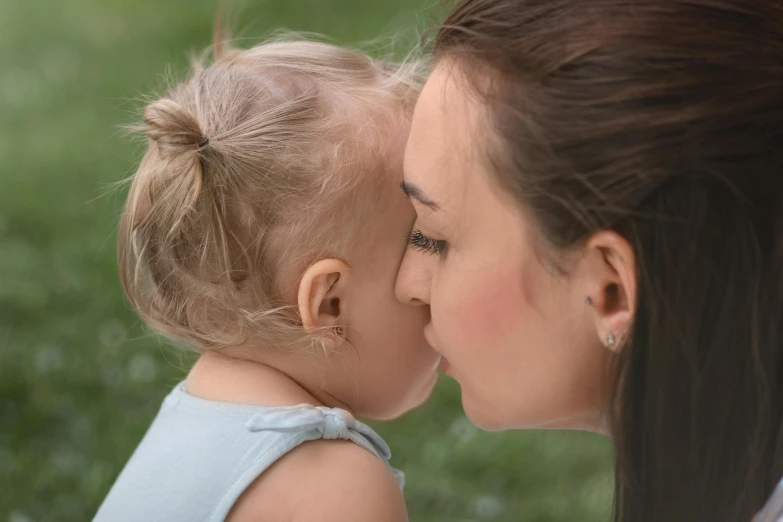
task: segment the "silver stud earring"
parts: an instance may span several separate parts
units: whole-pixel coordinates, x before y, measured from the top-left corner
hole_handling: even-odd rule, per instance
[[[616,341],[615,337],[613,334],[609,333],[608,335],[607,333],[606,340],[607,344],[609,347],[613,347],[615,345]]]
[[[585,299],[585,304],[588,306],[592,306],[593,302],[590,296],[587,296]]]
[[[334,333],[338,336],[342,336],[344,332],[344,330],[342,326],[336,326],[334,329]]]

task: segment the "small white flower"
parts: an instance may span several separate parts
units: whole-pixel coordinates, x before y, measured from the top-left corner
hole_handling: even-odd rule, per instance
[[[452,424],[450,428],[450,433],[461,443],[468,443],[478,434],[478,428],[465,416],[460,416]]]
[[[129,380],[134,382],[145,383],[153,381],[157,377],[158,371],[158,367],[156,361],[149,354],[141,353],[133,356],[129,363],[128,372],[128,376]]]
[[[100,491],[106,483],[108,483],[112,475],[112,469],[110,465],[104,462],[95,462],[89,470],[90,471],[82,476],[85,491],[95,492]]]
[[[8,522],[32,522],[32,519],[24,513],[17,511],[12,511],[8,519]]]
[[[104,349],[108,349],[114,351],[124,343],[127,337],[127,326],[117,319],[112,319],[103,323],[100,328],[99,333],[100,344]]]
[[[503,506],[501,500],[495,497],[488,495],[484,495],[474,499],[473,504],[473,509],[477,515],[483,519],[493,519],[499,516],[503,511]]]
[[[63,366],[64,356],[62,347],[55,345],[47,345],[38,350],[36,358],[36,369],[39,374],[46,374],[58,370]]]

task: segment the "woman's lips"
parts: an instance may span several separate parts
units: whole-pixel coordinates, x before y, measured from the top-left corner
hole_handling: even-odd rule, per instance
[[[432,341],[434,341],[432,331],[432,323],[430,323],[425,326],[424,331],[424,336],[426,341],[433,350],[439,353],[436,344]]]
[[[440,367],[444,374],[449,375],[451,368],[451,366],[449,362],[445,357],[441,357],[440,362]]]
[[[425,339],[430,346],[434,351],[440,355],[440,360],[439,365],[441,369],[444,373],[448,375],[451,369],[451,365],[449,362],[438,349],[436,345],[433,341],[432,328],[432,324],[430,323],[425,327],[424,332]]]

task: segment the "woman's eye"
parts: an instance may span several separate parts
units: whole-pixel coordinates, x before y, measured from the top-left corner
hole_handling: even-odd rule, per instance
[[[423,234],[421,230],[415,229],[408,236],[408,241],[409,245],[425,253],[432,255],[442,255],[446,252],[448,245],[447,241],[433,239]]]

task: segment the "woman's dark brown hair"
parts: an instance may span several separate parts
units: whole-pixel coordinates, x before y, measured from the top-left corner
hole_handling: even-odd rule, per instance
[[[634,248],[638,265],[638,302],[630,339],[615,363],[613,401],[608,414],[616,452],[615,521],[633,522],[750,522],[783,474],[781,416],[783,409],[783,9],[781,0],[459,0],[434,38],[434,58],[454,61],[487,106],[490,131],[485,150],[497,176],[534,217],[542,235],[557,249],[576,248],[595,231],[611,228],[624,236]]]

